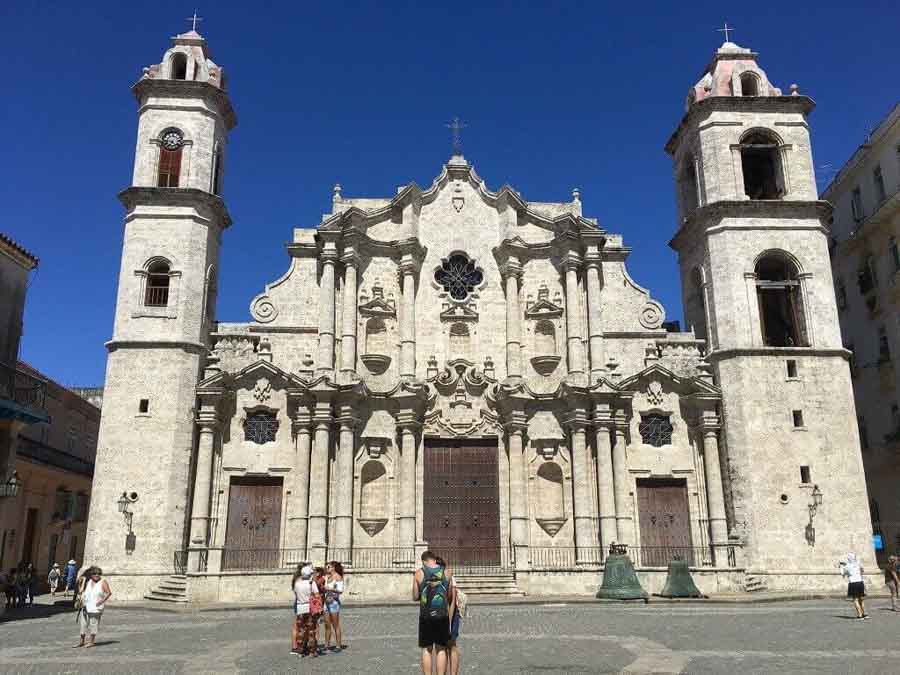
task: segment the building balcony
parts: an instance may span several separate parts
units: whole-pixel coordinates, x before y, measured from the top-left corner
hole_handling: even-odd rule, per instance
[[[45,407],[47,387],[46,381],[12,365],[0,362],[0,419],[7,420],[16,420],[31,424],[42,422],[48,422],[50,418]]]

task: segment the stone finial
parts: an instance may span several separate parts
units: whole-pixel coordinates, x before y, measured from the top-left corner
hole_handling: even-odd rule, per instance
[[[384,295],[383,287],[379,285],[373,285],[372,290],[373,299],[383,299]]]
[[[572,193],[573,201],[577,202],[581,200],[581,194],[580,189],[576,187],[577,188],[573,188]]]
[[[547,283],[542,282],[539,287],[538,292],[538,301],[544,301],[549,299],[549,289],[546,284]]]
[[[340,183],[335,183],[333,190],[333,202],[341,202],[343,198],[342,197],[342,187]]]
[[[791,83],[790,88],[791,96],[795,96],[799,95],[799,86],[795,83]]]
[[[268,337],[264,336],[260,339],[258,350],[258,355],[259,359],[269,361],[267,362],[272,362],[273,358],[271,343]]]
[[[493,378],[495,373],[494,363],[492,359],[489,355],[485,357],[484,364],[484,373],[486,377]]]
[[[428,360],[427,363],[426,377],[429,378],[434,377],[438,374],[437,360],[435,355],[431,355]]]

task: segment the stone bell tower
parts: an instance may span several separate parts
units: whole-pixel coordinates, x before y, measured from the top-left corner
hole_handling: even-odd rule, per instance
[[[174,552],[185,548],[186,520],[195,429],[216,424],[215,415],[196,416],[195,388],[207,351],[207,336],[215,317],[215,293],[221,235],[231,222],[222,197],[225,141],[237,121],[225,88],[224,71],[209,58],[206,40],[193,30],[177,36],[159,64],[148,67],[132,89],[139,105],[138,132],[132,185],[118,195],[126,210],[113,338],[106,344],[109,351],[85,562],[102,565],[106,572],[125,581],[122,596],[141,596],[162,575],[171,573]],[[116,504],[123,492],[136,492],[139,500],[131,506],[133,537],[125,538],[129,531]]]
[[[673,159],[680,225],[670,245],[678,252],[686,323],[707,343],[707,356],[723,396],[721,452],[729,531],[749,572],[762,575],[769,588],[833,587],[836,561],[852,550],[860,554],[874,570],[869,513],[846,350],[842,348],[829,260],[827,223],[832,207],[817,199],[808,120],[815,103],[792,85],[787,96],[771,82],[752,51],[727,41],[717,50],[699,82],[689,90],[683,118],[665,148]]]

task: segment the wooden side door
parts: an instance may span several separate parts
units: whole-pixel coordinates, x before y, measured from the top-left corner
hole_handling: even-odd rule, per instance
[[[257,479],[233,478],[230,489],[225,546],[222,565],[224,569],[271,569],[281,567],[281,553],[279,549],[282,496],[282,479]]]
[[[676,554],[687,561],[689,565],[694,565],[694,553],[692,547],[686,480],[638,479],[637,484],[638,509],[641,540],[641,548],[638,563],[643,566],[666,567]]]

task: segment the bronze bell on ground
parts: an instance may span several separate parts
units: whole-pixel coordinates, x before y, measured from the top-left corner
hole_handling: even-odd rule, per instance
[[[686,560],[676,558],[671,561],[668,568],[668,573],[665,585],[659,596],[667,598],[700,598],[705,597],[696,586],[690,573],[688,564]]]
[[[641,585],[636,574],[633,564],[627,554],[627,546],[612,544],[608,555],[606,559],[602,583],[596,595],[597,598],[604,599],[629,600],[642,600],[647,601],[648,595]]]

